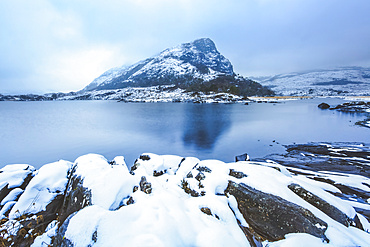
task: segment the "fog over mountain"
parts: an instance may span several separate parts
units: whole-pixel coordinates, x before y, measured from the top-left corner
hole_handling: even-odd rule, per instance
[[[113,0],[105,1],[53,1],[41,0],[31,1],[21,0],[19,1],[0,1],[0,94],[9,94],[67,92],[79,90],[109,69],[121,65],[129,66],[167,48],[202,37],[209,37],[217,44],[217,48],[232,62],[235,70],[243,76],[261,76],[290,73],[296,71],[329,68],[341,66],[370,66],[370,54],[367,42],[370,38],[368,12],[370,2],[366,0],[348,1],[344,0],[312,1],[273,0],[239,1],[206,0],[201,2],[193,0],[183,1],[156,0],[150,1]]]

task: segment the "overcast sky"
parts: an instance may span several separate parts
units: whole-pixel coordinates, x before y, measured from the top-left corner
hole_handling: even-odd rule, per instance
[[[219,51],[230,60],[234,67],[235,72],[247,76],[271,75],[312,69],[354,65],[369,67],[370,63],[370,0],[106,0],[102,1],[90,0],[0,0],[0,93],[5,94],[24,93],[67,92],[81,89],[105,71],[113,67],[128,65],[154,55],[167,48],[202,37],[209,37],[215,42]]]

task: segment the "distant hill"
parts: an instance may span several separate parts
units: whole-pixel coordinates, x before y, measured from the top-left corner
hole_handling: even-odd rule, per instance
[[[217,49],[213,41],[208,38],[202,38],[189,43],[185,43],[172,48],[166,49],[157,55],[134,64],[133,65],[110,69],[97,78],[83,89],[81,92],[96,90],[104,90],[117,89],[129,87],[146,87],[162,85],[175,85],[176,87],[190,91],[213,92],[228,92],[233,94],[245,96],[260,95],[273,95],[272,91],[262,86],[258,83],[235,74],[232,65],[229,60],[222,55]]]
[[[370,68],[356,67],[344,67],[340,68],[323,70],[317,70],[297,73],[283,74],[261,78],[253,78],[264,86],[266,86],[273,90],[278,94],[285,95],[301,95],[324,96],[353,95],[370,95]]]

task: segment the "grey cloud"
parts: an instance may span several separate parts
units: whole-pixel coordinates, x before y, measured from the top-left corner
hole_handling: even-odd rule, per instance
[[[9,88],[14,90],[51,90],[60,91],[78,90],[89,83],[92,75],[97,75],[112,66],[119,66],[132,63],[153,55],[166,48],[201,37],[209,37],[214,40],[219,50],[231,60],[237,72],[246,76],[253,75],[266,75],[318,68],[349,65],[370,66],[370,52],[367,44],[370,37],[370,19],[367,12],[370,7],[370,2],[366,0],[349,1],[345,0],[308,1],[300,0],[284,0],[280,1],[268,0],[205,0],[201,1],[189,0],[164,0],[86,1],[55,1],[37,0],[31,4],[26,1],[1,1],[0,6],[0,51],[2,55],[0,75],[0,94]],[[82,70],[86,71],[91,70],[91,76],[76,79],[64,77],[68,66],[61,69],[53,68],[54,74],[43,72],[42,69],[60,66],[59,60],[68,60],[69,54],[78,54],[87,49],[93,50],[103,48],[113,54],[110,62],[97,56],[94,69],[88,60],[73,64],[74,58],[70,57],[72,74]]]

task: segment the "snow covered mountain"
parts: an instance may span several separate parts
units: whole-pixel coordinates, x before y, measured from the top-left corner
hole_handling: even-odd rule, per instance
[[[207,81],[214,79],[221,75],[226,76],[234,76],[233,67],[229,60],[219,53],[213,41],[208,38],[202,38],[189,43],[185,43],[175,47],[167,49],[157,55],[139,62],[133,65],[110,69],[104,73],[83,89],[83,91],[111,89],[116,89],[130,86],[141,87],[186,83],[196,80]]]
[[[267,86],[273,90],[278,94],[289,96],[300,96],[304,95],[321,96],[355,95],[370,95],[370,68],[354,67],[344,67],[342,68],[310,71],[306,72],[275,75],[275,76],[264,78],[252,78],[265,86]]]

